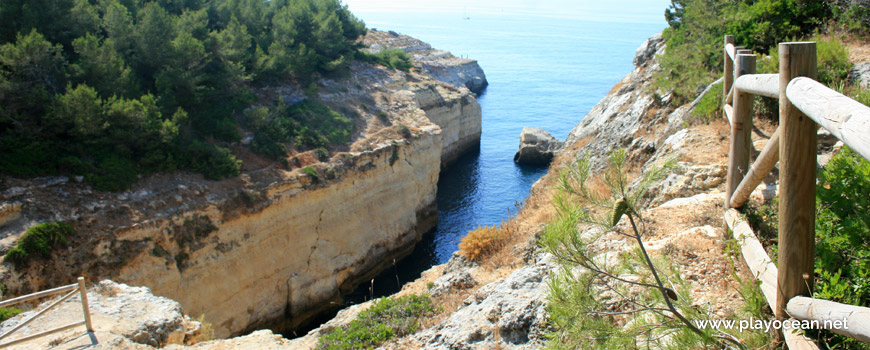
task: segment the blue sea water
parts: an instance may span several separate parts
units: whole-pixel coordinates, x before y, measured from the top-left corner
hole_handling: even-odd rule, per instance
[[[614,0],[610,1],[564,0],[465,0],[402,0],[344,0],[352,12],[371,28],[396,31],[423,40],[438,49],[451,51],[454,55],[476,59],[485,72],[490,85],[478,99],[482,108],[482,133],[480,150],[466,155],[441,174],[437,196],[439,218],[436,229],[422,240],[412,254],[374,279],[374,291],[367,283],[346,299],[349,303],[396,292],[400,284],[414,279],[425,269],[448,260],[467,231],[482,225],[494,225],[510,217],[528,194],[532,185],[547,169],[516,166],[511,160],[518,147],[520,132],[524,126],[541,127],[563,140],[588,111],[609,92],[613,85],[633,69],[632,62],[636,48],[650,36],[662,30],[666,25],[663,14],[669,0]]]

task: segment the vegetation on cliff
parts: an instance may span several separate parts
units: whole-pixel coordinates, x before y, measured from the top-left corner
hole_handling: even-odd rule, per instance
[[[47,258],[51,256],[51,252],[55,249],[66,244],[68,235],[69,236],[76,232],[73,227],[65,223],[53,222],[38,224],[28,229],[22,237],[18,239],[17,246],[8,251],[4,257],[4,262],[15,264],[16,269],[26,266],[30,259],[36,257]]]
[[[283,0],[266,2],[235,0],[166,2],[61,0],[57,1],[33,1],[9,0],[0,4],[0,172],[20,176],[52,174],[80,175],[101,190],[125,190],[139,174],[184,169],[199,172],[212,180],[238,174],[240,165],[226,145],[239,139],[243,110],[256,100],[252,89],[295,81],[309,92],[316,90],[313,83],[318,76],[344,74],[358,53],[358,38],[365,33],[365,25],[336,0]],[[279,104],[271,111],[256,110],[248,123],[259,140],[254,149],[269,155],[281,154],[276,142],[290,141],[313,148],[347,140],[348,120],[314,101],[294,109]],[[277,136],[262,129],[280,125]]]
[[[818,174],[816,228],[814,297],[846,304],[866,306],[870,301],[870,162],[844,146]],[[777,259],[778,203],[775,199],[769,204],[750,209],[747,213],[750,222],[765,244],[772,259]],[[815,334],[832,348],[867,349],[867,344],[826,331]]]
[[[339,350],[344,349],[369,349],[374,348],[379,344],[393,338],[400,337],[417,332],[420,318],[436,311],[427,295],[408,295],[403,297],[393,298],[382,298],[376,301],[372,307],[363,311],[348,325],[334,329],[320,338],[317,349]]]
[[[848,1],[754,0],[727,1],[723,0],[673,0],[664,14],[669,25],[662,36],[667,42],[667,50],[659,60],[662,70],[655,75],[655,86],[663,92],[671,94],[671,102],[675,105],[681,105],[696,97],[700,90],[720,76],[722,72],[722,48],[724,35],[734,35],[738,45],[749,48],[762,55],[766,55],[776,48],[776,44],[781,41],[809,37],[820,31],[845,31],[859,35],[867,35],[870,28],[859,24],[870,22],[870,8],[865,4]],[[835,83],[846,78],[836,74],[841,71],[839,66],[834,66],[830,82],[825,74],[819,74],[824,83]],[[819,64],[820,72],[825,71],[828,66]],[[820,46],[820,59],[824,49]]]

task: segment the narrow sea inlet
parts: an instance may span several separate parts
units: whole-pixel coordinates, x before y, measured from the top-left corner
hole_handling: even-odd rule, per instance
[[[411,254],[369,282],[361,284],[353,294],[345,297],[345,303],[351,304],[394,293],[406,282],[416,279],[420,273],[433,265],[445,263],[456,250],[460,239],[477,226],[494,225],[511,216],[525,199],[533,183],[546,172],[547,168],[519,167],[513,161],[523,126],[544,128],[562,141],[582,118],[619,80],[633,69],[632,59],[638,46],[666,25],[660,12],[669,2],[632,0],[612,2],[572,1],[525,1],[437,2],[414,0],[399,3],[376,0],[345,0],[350,10],[371,28],[405,34],[431,44],[433,48],[452,52],[455,56],[476,59],[487,75],[489,86],[478,98],[483,114],[483,129],[479,151],[470,151],[441,173],[438,185],[437,201],[439,216],[437,227],[426,235]]]

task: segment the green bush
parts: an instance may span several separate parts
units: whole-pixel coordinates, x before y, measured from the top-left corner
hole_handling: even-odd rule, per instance
[[[12,307],[8,307],[10,308],[0,308],[0,322],[2,322],[19,314],[23,312],[22,310]]]
[[[410,58],[404,50],[400,49],[385,49],[375,53],[368,53],[363,51],[359,51],[357,58],[363,61],[377,63],[390,68],[408,72],[414,66]]]
[[[355,320],[346,326],[337,328],[322,336],[319,340],[317,349],[339,350],[344,349],[371,349],[383,342],[396,337],[400,337],[416,332],[419,326],[419,318],[434,313],[435,309],[427,295],[410,295],[398,298],[381,298],[370,308],[360,313]]]
[[[318,174],[316,170],[310,166],[304,166],[306,167],[302,168],[302,172],[310,177],[314,180],[317,180],[318,178]]]
[[[701,99],[695,107],[692,112],[693,117],[700,123],[708,124],[712,121],[721,116],[722,106],[722,99],[721,92],[723,88],[723,83],[718,83],[711,88]]]
[[[819,172],[817,190],[817,211],[815,225],[816,242],[815,249],[815,282],[814,297],[854,305],[867,305],[870,301],[870,162],[845,147]],[[771,258],[776,260],[777,202],[769,204],[749,212],[750,221],[772,253]],[[836,346],[847,349],[867,349],[866,345],[857,341],[825,331],[815,334],[818,338],[832,348]]]
[[[238,175],[241,168],[241,161],[237,160],[229,149],[209,143],[194,140],[184,151],[185,162],[188,168],[201,173],[208,179],[215,180]]]
[[[667,40],[667,49],[659,60],[662,70],[654,75],[653,87],[671,95],[671,102],[678,105],[693,99],[699,90],[721,75],[723,55],[722,47],[724,34],[734,35],[738,45],[747,47],[761,53],[766,53],[780,41],[790,38],[801,37],[812,33],[829,19],[832,15],[830,6],[826,3],[797,0],[672,0],[671,5],[664,14],[670,26],[663,32],[663,38]]]
[[[17,243],[17,247],[12,249],[5,254],[4,261],[14,264],[18,268],[25,266],[30,259],[36,255],[43,258],[49,258],[53,250],[60,246],[66,245],[68,237],[75,233],[74,229],[71,225],[59,222],[52,222],[38,224],[28,229],[19,239]]]
[[[246,114],[246,122],[248,126],[255,133],[251,148],[256,152],[274,158],[283,158],[287,153],[285,143],[292,142],[294,147],[306,149],[324,149],[330,145],[347,143],[354,125],[352,121],[338,112],[319,102],[311,99],[307,99],[291,107],[281,100],[273,107],[262,107],[251,110]]]

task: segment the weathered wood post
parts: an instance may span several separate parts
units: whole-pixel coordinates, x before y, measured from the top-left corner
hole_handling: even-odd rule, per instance
[[[80,292],[81,296],[82,305],[85,325],[88,332],[93,332],[94,330],[92,325],[87,296],[85,281],[84,277],[78,277],[78,288]]]
[[[786,96],[786,88],[791,80],[800,76],[816,79],[817,71],[816,42],[787,42],[779,44],[779,92],[779,103],[781,136],[780,143],[780,194],[778,226],[778,261],[777,298],[775,314],[777,318],[787,318],[786,308],[789,301],[797,295],[811,295],[813,284],[814,260],[816,173],[817,125],[793,105]]]
[[[733,120],[731,120],[731,131],[729,161],[726,189],[726,207],[730,207],[730,199],[735,190],[749,169],[751,145],[753,95],[739,90],[735,88],[733,102]],[[756,65],[756,57],[752,54],[738,54],[736,58],[735,79],[743,75],[755,73]]]
[[[724,60],[723,99],[727,99],[727,97],[733,85],[734,77],[733,79],[734,63],[728,51],[728,46],[729,44],[733,46],[735,42],[735,37],[732,35],[725,35],[724,40]]]

